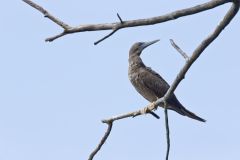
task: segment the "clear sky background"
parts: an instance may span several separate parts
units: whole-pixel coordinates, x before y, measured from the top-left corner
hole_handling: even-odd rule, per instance
[[[229,8],[230,4],[195,15],[181,18],[177,20],[152,26],[123,29],[97,46],[93,46],[93,42],[101,38],[111,31],[103,31],[79,33],[65,36],[51,43],[45,43],[44,39],[63,31],[60,27],[43,17],[40,13],[23,2],[16,1],[2,1],[0,9],[1,29],[0,69],[0,160],[84,160],[96,146],[106,129],[106,125],[101,123],[101,119],[135,110],[145,106],[149,103],[138,94],[129,82],[127,74],[129,48],[134,42],[161,39],[161,41],[146,49],[142,57],[145,64],[158,72],[171,84],[179,71],[184,64],[184,60],[170,44],[169,39],[173,39],[189,55],[197,46],[217,25]],[[210,160],[214,159],[223,160],[235,160],[240,158],[239,152],[240,146],[240,123],[239,92],[240,88],[239,37],[240,15],[238,14],[232,22],[214,42],[205,51],[189,71],[175,92],[178,98],[185,107],[206,119],[206,123],[199,122],[170,111],[169,116],[171,136],[171,146],[170,159],[185,160]],[[116,13],[120,14],[123,20],[143,18],[161,15],[169,12],[206,2],[202,0],[187,1],[181,2],[176,0],[166,1],[157,1],[153,0],[143,1],[136,0],[128,1],[86,1],[62,0],[54,1],[34,0],[54,15],[72,26],[82,24],[112,22],[118,21]],[[106,160],[110,159],[121,160],[126,159],[149,160],[164,159],[166,150],[166,143],[163,108],[156,111],[161,117],[160,121],[148,115],[119,121],[114,124],[112,133],[102,149],[94,159],[98,160]]]

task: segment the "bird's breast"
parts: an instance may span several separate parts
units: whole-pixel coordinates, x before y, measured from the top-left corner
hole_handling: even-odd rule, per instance
[[[158,99],[158,98],[153,91],[149,88],[148,88],[146,84],[142,78],[142,76],[140,75],[142,71],[141,69],[137,69],[133,70],[130,68],[129,67],[128,75],[129,79],[134,87],[137,91],[140,94],[146,99],[151,102],[152,102]]]

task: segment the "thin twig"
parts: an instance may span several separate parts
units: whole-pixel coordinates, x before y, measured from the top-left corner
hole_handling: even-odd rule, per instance
[[[57,18],[48,13],[44,8],[38,5],[30,0],[22,0],[42,13],[51,20],[66,30],[68,34],[79,32],[91,31],[108,30],[113,30],[110,34],[104,37],[100,42],[113,35],[116,31],[116,29],[115,31],[116,26],[121,26],[121,28],[135,27],[140,26],[153,25],[165,22],[176,19],[182,17],[195,14],[204,11],[217,7],[226,3],[231,2],[232,1],[220,0],[212,0],[209,2],[203,4],[188,8],[169,13],[161,16],[152,17],[150,18],[141,19],[125,21],[123,22],[125,23],[119,22],[110,23],[96,24],[80,25],[75,27],[71,27],[63,22]],[[56,39],[60,37],[61,36],[55,36],[56,38],[55,39],[51,38],[49,38],[54,40]],[[99,43],[99,42],[95,42],[95,43]]]
[[[157,119],[161,119],[160,118],[157,114],[152,111],[147,112]]]
[[[183,56],[186,61],[190,60],[189,59],[188,55],[175,43],[172,39],[170,39],[171,45]]]
[[[117,12],[117,17],[118,17],[122,25],[124,23],[122,19],[118,13]]]
[[[121,28],[116,28],[118,29],[115,29],[107,35],[102,38],[99,40],[95,42],[94,41],[94,45],[97,45],[98,44],[112,35],[120,29]]]
[[[166,159],[167,160],[168,160],[169,156],[170,148],[170,132],[168,118],[168,114],[167,103],[165,100],[164,105],[165,120],[166,134],[167,144]]]
[[[108,126],[107,130],[102,138],[100,142],[90,155],[88,159],[89,160],[93,160],[94,157],[98,152],[106,141],[108,137],[109,136],[112,129],[113,122],[111,121],[110,121],[106,123]]]

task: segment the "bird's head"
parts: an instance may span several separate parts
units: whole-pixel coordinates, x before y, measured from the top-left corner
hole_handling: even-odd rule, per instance
[[[153,40],[155,41],[145,42],[136,42],[135,45],[134,43],[130,49],[129,53],[129,57],[134,56],[140,56],[143,50],[149,46],[159,41],[160,40]]]

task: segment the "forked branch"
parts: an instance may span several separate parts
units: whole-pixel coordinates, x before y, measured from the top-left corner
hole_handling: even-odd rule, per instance
[[[71,26],[63,22],[51,14],[45,9],[39,5],[30,0],[23,0],[23,1],[39,11],[52,21],[58,25],[63,28],[63,32],[57,35],[48,38],[44,41],[50,42],[55,40],[56,39],[66,35],[78,32],[92,31],[109,30],[113,30],[108,35],[101,39],[95,42],[94,44],[97,44],[102,41],[108,38],[118,31],[119,30],[124,28],[141,26],[152,25],[165,22],[176,19],[182,17],[194,14],[214,8],[224,4],[232,1],[224,0],[213,0],[209,2],[203,4],[188,8],[180,10],[163,15],[149,18],[133,20],[124,21],[124,24],[120,17],[120,22],[108,23],[96,24],[80,25],[75,27],[71,27]]]

